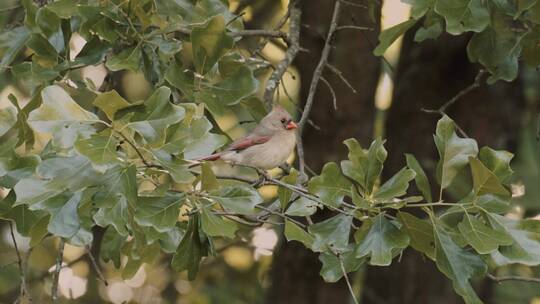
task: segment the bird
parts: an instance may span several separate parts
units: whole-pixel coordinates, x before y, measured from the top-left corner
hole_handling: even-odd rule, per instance
[[[238,139],[234,141],[224,150],[202,158],[197,161],[208,161],[223,160],[233,165],[242,165],[266,170],[275,168],[285,163],[288,157],[293,151],[296,145],[296,130],[298,126],[293,120],[290,114],[281,105],[275,105],[273,108],[247,136]]]

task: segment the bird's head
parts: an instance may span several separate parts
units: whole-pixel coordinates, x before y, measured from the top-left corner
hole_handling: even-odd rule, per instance
[[[293,121],[292,117],[283,107],[279,105],[275,105],[270,113],[268,114],[262,119],[261,124],[266,128],[270,130],[277,131],[293,131],[299,126]]]

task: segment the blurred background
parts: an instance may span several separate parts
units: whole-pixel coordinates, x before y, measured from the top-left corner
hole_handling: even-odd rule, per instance
[[[426,113],[420,109],[436,109],[474,81],[480,67],[469,63],[466,52],[467,35],[456,37],[444,34],[436,40],[429,40],[419,44],[413,41],[415,30],[410,31],[386,51],[383,61],[372,54],[379,31],[408,19],[410,6],[397,0],[382,0],[380,7],[372,11],[358,7],[348,7],[342,15],[341,24],[372,27],[374,31],[343,30],[337,33],[330,61],[342,74],[349,85],[338,74],[327,70],[324,76],[335,90],[338,110],[334,109],[332,95],[324,84],[319,85],[311,118],[313,123],[306,128],[304,135],[307,165],[317,173],[325,162],[342,160],[346,155],[343,139],[355,137],[366,147],[376,135],[386,138],[389,155],[385,168],[386,176],[404,166],[404,153],[413,153],[433,175],[437,154],[432,136],[438,116]],[[131,280],[123,280],[111,263],[99,262],[109,285],[99,281],[84,248],[67,246],[65,250],[65,266],[61,272],[59,286],[63,303],[251,303],[351,303],[344,280],[332,284],[323,282],[319,275],[321,265],[316,255],[297,242],[285,243],[280,226],[264,226],[253,230],[240,231],[238,242],[215,244],[220,255],[203,260],[199,275],[195,281],[188,281],[186,274],[171,272],[168,258],[164,257],[157,264],[144,266]],[[511,83],[499,82],[491,86],[484,85],[466,95],[448,110],[448,114],[481,146],[488,145],[496,149],[507,149],[516,155],[512,164],[516,173],[514,180],[515,205],[512,217],[540,217],[540,144],[537,139],[540,96],[540,75],[537,70],[523,66],[517,80]],[[462,303],[461,299],[454,293],[450,281],[441,274],[433,263],[408,249],[391,267],[365,267],[350,277],[362,303]],[[303,3],[301,45],[303,49],[285,76],[279,91],[280,102],[293,112],[302,107],[307,94],[312,74],[318,62],[332,13],[333,0],[310,0]],[[49,238],[29,252],[29,240],[15,234],[19,248],[24,255],[30,254],[28,282],[35,303],[42,303],[50,297],[51,269],[55,262],[57,243]],[[242,15],[247,29],[272,28],[286,12],[288,0],[229,0],[230,10]],[[474,284],[485,303],[540,303],[540,287],[531,283],[478,281]],[[15,252],[7,222],[0,222],[0,303],[12,303],[18,293],[18,271]],[[141,74],[126,72],[116,75],[122,95],[132,101],[143,99],[150,93],[150,86]],[[10,92],[22,100],[28,99],[28,90],[24,83],[13,83],[6,74],[0,75],[0,107],[7,106]],[[244,118],[230,111],[216,122],[233,138],[243,135],[252,126],[240,123]],[[0,5],[0,23],[3,27],[15,20],[22,20],[19,0],[1,0]],[[262,56],[274,64],[284,57],[284,46],[270,41],[261,52]],[[525,266],[501,268],[498,275],[540,276],[540,270]],[[105,78],[105,67],[98,66],[81,69],[81,77],[91,78],[98,88]],[[85,43],[84,39],[75,36],[71,43],[73,57]],[[276,195],[276,189],[267,187],[261,190],[268,199]],[[255,46],[258,40],[244,39],[245,47]],[[264,73],[258,76],[262,82],[270,75]]]

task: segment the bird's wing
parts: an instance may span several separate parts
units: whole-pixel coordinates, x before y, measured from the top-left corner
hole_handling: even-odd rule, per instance
[[[263,136],[251,134],[243,138],[238,139],[231,143],[227,150],[232,151],[238,151],[246,149],[252,146],[262,144],[268,142],[271,138],[271,136]]]

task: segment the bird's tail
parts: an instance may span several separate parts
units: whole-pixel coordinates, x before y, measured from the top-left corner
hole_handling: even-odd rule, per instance
[[[212,161],[219,160],[222,154],[221,152],[219,153],[215,153],[211,155],[203,157],[193,160],[189,161],[192,163],[187,167],[191,168],[201,164],[201,162],[206,161]]]
[[[223,153],[216,153],[214,154],[197,159],[197,161],[212,161],[219,160],[222,154]]]

